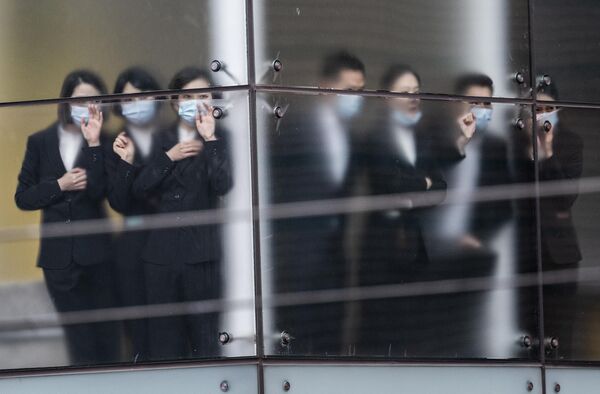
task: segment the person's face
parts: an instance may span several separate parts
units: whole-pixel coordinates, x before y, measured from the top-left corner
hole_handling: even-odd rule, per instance
[[[356,70],[346,69],[342,69],[339,73],[336,79],[325,84],[325,87],[333,89],[346,90],[363,90],[365,85],[365,77],[362,71]]]
[[[485,86],[480,86],[474,85],[469,87],[465,90],[464,95],[468,96],[487,97],[492,97],[492,91],[489,87]],[[477,102],[473,101],[465,104],[465,113],[471,107],[475,106],[480,107],[491,109],[492,107],[491,102],[483,101]]]
[[[556,111],[556,107],[552,105],[544,104],[546,105],[540,104],[538,104],[536,108],[536,115],[539,114],[550,112]],[[538,94],[537,95],[537,100],[544,101],[556,101],[549,95],[544,93],[540,93]]]
[[[93,85],[86,83],[82,83],[78,85],[75,88],[71,97],[78,97],[95,96],[100,95],[100,93],[97,88],[96,89]]]
[[[420,87],[418,79],[411,73],[405,73],[396,79],[390,88],[392,92],[418,94],[420,91]],[[392,108],[411,115],[418,113],[420,108],[420,100],[417,98],[394,98],[389,101]]]
[[[212,94],[209,92],[204,92],[200,93],[179,94],[178,102],[175,106],[175,110],[177,111],[179,107],[178,103],[189,100],[208,100],[212,99]],[[206,88],[210,87],[208,81],[202,78],[194,79],[182,87],[183,90],[187,90],[196,89]]]

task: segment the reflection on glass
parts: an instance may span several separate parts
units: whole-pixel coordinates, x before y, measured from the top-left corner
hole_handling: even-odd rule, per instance
[[[378,0],[367,3],[357,0],[335,0],[300,2],[289,0],[258,0],[253,2],[255,18],[261,23],[255,23],[256,81],[268,85],[319,86],[318,72],[323,56],[344,47],[365,61],[368,76],[366,89],[378,89],[379,77],[393,64],[400,62],[412,65],[423,77],[422,91],[430,93],[452,93],[452,82],[459,75],[469,72],[487,73],[496,81],[495,95],[503,97],[522,97],[530,95],[528,45],[528,4],[520,0],[410,0],[406,1]],[[282,68],[274,67],[274,60],[279,60]],[[297,39],[301,31],[302,39]]]
[[[517,274],[535,274],[535,258],[531,261],[532,250],[516,236],[535,233],[535,209],[524,209],[522,201],[512,201],[515,190],[534,201],[533,168],[519,168],[514,120],[520,107],[489,103],[479,98],[469,102],[424,101],[409,95],[421,90],[421,76],[409,66],[394,65],[383,75],[381,88],[409,94],[405,97],[365,98],[345,129],[342,115],[334,122],[322,121],[338,102],[346,100],[339,95],[258,95],[259,103],[271,112],[259,112],[259,156],[266,160],[260,168],[262,205],[284,216],[269,221],[265,216],[261,246],[266,324],[265,331],[266,354],[358,356],[404,358],[536,358],[537,314],[535,280],[523,288],[496,287],[500,280],[515,279]],[[469,74],[458,82],[462,94],[491,97],[493,85],[487,76]],[[286,108],[282,120],[273,115],[273,107]],[[301,210],[302,218],[284,218],[289,208],[294,216]],[[344,177],[336,178],[334,168],[344,168]],[[529,171],[528,176],[515,177],[515,171]],[[522,346],[523,337],[528,336],[532,345]]]

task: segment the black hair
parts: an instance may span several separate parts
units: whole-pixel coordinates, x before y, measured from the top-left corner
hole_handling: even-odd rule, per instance
[[[346,70],[360,71],[364,76],[366,73],[365,66],[359,58],[352,54],[346,51],[338,51],[340,52],[333,53],[327,56],[324,60],[320,75],[325,79],[330,80],[334,80],[338,78],[341,71]]]
[[[114,94],[122,94],[128,82],[129,83],[142,91],[155,91],[160,90],[160,86],[154,77],[146,70],[140,67],[132,67],[121,72],[117,78],[114,89]],[[122,117],[122,109],[120,104],[116,103],[113,108],[114,113]]]
[[[68,74],[65,78],[62,85],[59,98],[68,98],[72,96],[75,89],[80,85],[84,83],[89,84],[96,88],[101,96],[107,94],[106,86],[101,78],[93,72],[88,70],[75,70]],[[71,116],[70,105],[69,103],[62,103],[58,105],[58,118],[61,124],[69,124],[73,123]]]
[[[486,87],[490,89],[493,94],[494,88],[492,79],[488,76],[484,74],[478,73],[471,73],[469,74],[465,74],[459,77],[456,82],[455,86],[455,90],[456,94],[464,95],[467,90],[473,86],[481,86]]]
[[[203,69],[194,66],[190,66],[182,69],[175,74],[169,83],[168,88],[170,90],[181,90],[184,86],[193,81],[197,79],[202,79],[206,81],[210,87],[216,86],[209,72]],[[213,92],[212,95],[215,98],[221,98],[221,94],[218,92]],[[173,98],[177,98],[174,95]]]
[[[554,81],[552,81],[548,84],[547,84],[543,81],[539,81],[536,87],[536,96],[540,94],[545,94],[551,97],[556,101],[559,99],[559,94],[558,89]]]
[[[413,74],[421,86],[421,79],[418,73],[408,65],[400,64],[396,64],[387,69],[388,70],[384,73],[380,83],[380,87],[385,90],[389,91],[396,80],[406,74]]]

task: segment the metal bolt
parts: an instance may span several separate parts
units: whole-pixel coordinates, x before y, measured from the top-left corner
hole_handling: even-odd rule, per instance
[[[556,383],[554,387],[554,392],[558,393],[559,392],[561,391],[561,387],[560,384]]]
[[[231,342],[232,338],[232,337],[229,333],[225,332],[221,332],[220,334],[219,332],[219,342],[223,345],[224,345]]]
[[[216,72],[220,71],[223,67],[223,64],[218,60],[213,60],[210,65],[210,67],[211,71]]]
[[[543,128],[545,132],[549,132],[552,128],[552,123],[549,121],[545,121],[543,125]]]
[[[281,337],[281,344],[282,346],[286,346],[290,344],[292,338],[290,334],[288,332],[284,331],[281,334],[280,339]]]
[[[273,109],[273,111],[274,115],[279,119],[283,118],[284,114],[284,110],[279,106],[278,106]]]
[[[520,84],[523,84],[525,81],[525,77],[523,73],[521,72],[517,72],[514,77],[516,82]]]
[[[291,383],[290,385],[289,381],[284,381],[283,384],[283,390],[287,392],[288,391],[291,389]]]
[[[277,72],[281,71],[283,67],[282,63],[279,59],[275,59],[272,64],[273,68],[274,71]]]
[[[523,130],[525,127],[525,123],[522,118],[518,118],[515,122],[515,127],[519,129],[519,130]],[[531,339],[527,336],[522,339],[529,338],[529,342]]]
[[[229,391],[229,385],[227,381],[222,381],[220,384],[220,388],[222,392],[226,392]]]
[[[542,83],[547,86],[551,85],[552,81],[552,78],[548,75],[543,75],[542,79]]]
[[[532,345],[532,341],[530,336],[525,336],[521,338],[521,343],[523,347],[530,348]]]
[[[214,108],[213,109],[212,114],[215,119],[219,119],[223,117],[224,113],[224,112],[220,107],[216,107]]]
[[[529,381],[527,383],[527,391],[531,392],[532,390],[533,392],[534,386],[533,382]]]
[[[552,337],[550,341],[550,347],[553,349],[557,349],[559,346],[559,342],[558,338],[554,337]]]

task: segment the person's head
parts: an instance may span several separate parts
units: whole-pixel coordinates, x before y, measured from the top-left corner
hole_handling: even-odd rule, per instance
[[[114,89],[114,94],[132,94],[160,90],[159,84],[150,73],[143,69],[138,67],[134,67],[124,70],[118,77]],[[137,125],[142,125],[150,123],[156,117],[157,109],[157,102],[147,97],[137,97],[122,100],[121,103],[114,106],[114,112],[119,116],[125,117],[127,121]]]
[[[63,82],[60,93],[60,98],[64,98],[83,97],[105,95],[107,91],[105,84],[97,74],[87,70],[77,70],[68,74]],[[73,125],[80,126],[83,119],[88,115],[87,104],[83,103],[61,103],[58,107],[58,118],[60,123],[66,126]]]
[[[343,90],[360,90],[364,89],[365,83],[365,68],[363,63],[355,56],[345,51],[342,51],[331,54],[325,58],[321,71],[321,81],[320,86],[324,88]],[[348,120],[352,118],[360,112],[363,101],[363,97],[356,95],[338,95],[336,96],[330,96],[331,102],[335,104],[335,110],[338,116],[344,120]]]
[[[466,74],[458,78],[455,87],[455,92],[460,95],[466,96],[483,97],[492,97],[494,92],[493,82],[491,78],[484,74],[473,73]],[[482,100],[480,101],[471,100],[463,105],[463,112],[471,111],[476,119],[478,130],[482,131],[486,129],[492,117],[492,106],[491,102]]]
[[[557,124],[559,120],[558,114],[559,110],[557,107],[549,103],[539,103],[536,107],[536,120],[538,125],[541,126],[548,120],[552,126]],[[559,96],[558,90],[554,82],[548,84],[541,82],[536,86],[536,99],[542,101],[550,102],[558,100]]]
[[[216,96],[209,92],[195,93],[182,93],[178,94],[176,102],[173,102],[173,106],[183,121],[189,124],[193,124],[199,107],[202,109],[210,105],[210,101]],[[186,90],[207,88],[215,86],[208,72],[202,69],[195,67],[186,67],[175,74],[171,80],[168,87],[171,90]]]
[[[341,51],[328,55],[324,60],[321,71],[321,86],[325,88],[344,90],[364,90],[366,73],[364,65],[360,59],[346,51]]]
[[[389,68],[383,76],[380,84],[382,89],[391,92],[419,94],[420,90],[421,81],[420,77],[413,69],[406,65],[397,64]],[[392,109],[394,120],[404,126],[409,127],[416,125],[421,118],[420,103],[420,99],[416,98],[394,98],[389,100],[389,104]]]

